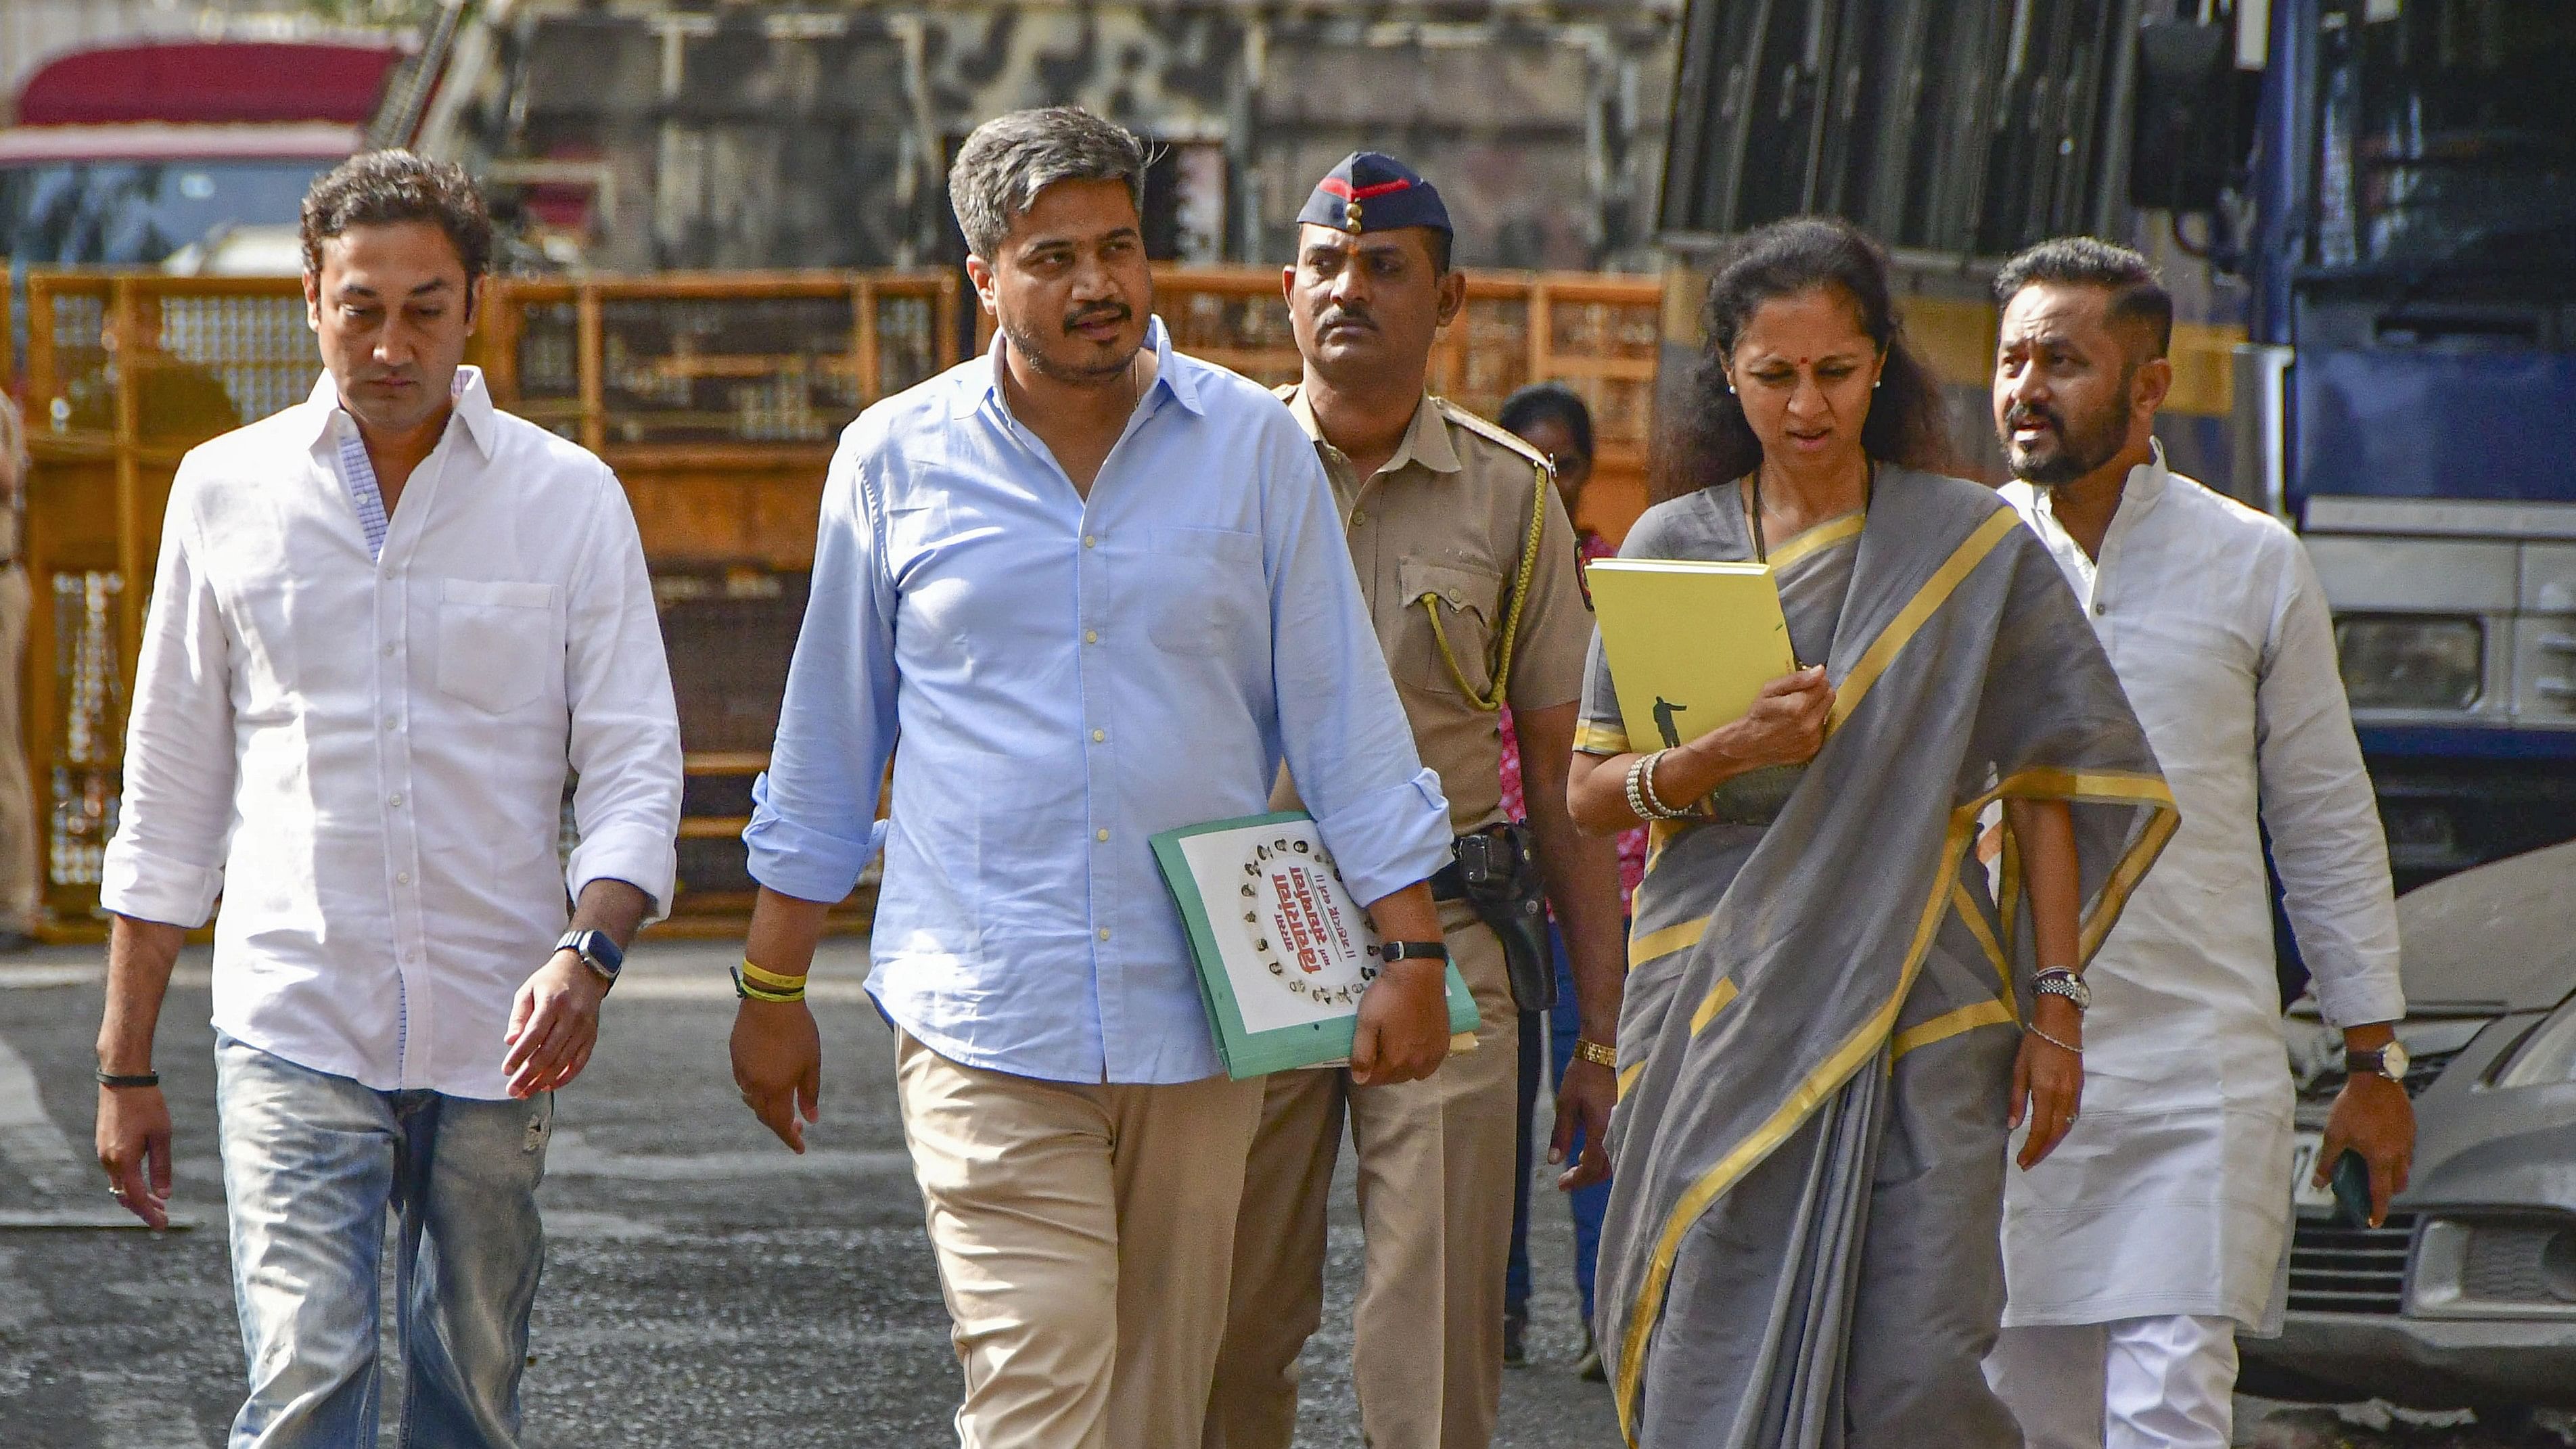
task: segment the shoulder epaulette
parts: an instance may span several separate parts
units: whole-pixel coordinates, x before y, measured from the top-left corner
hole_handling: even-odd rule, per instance
[[[1444,418],[1489,441],[1505,447],[1519,455],[1543,472],[1552,474],[1552,464],[1548,457],[1520,437],[1445,398],[1436,396],[1432,399]]]

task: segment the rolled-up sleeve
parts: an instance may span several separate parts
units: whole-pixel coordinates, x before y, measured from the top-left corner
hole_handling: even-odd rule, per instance
[[[209,919],[224,882],[222,862],[237,775],[228,642],[212,583],[192,556],[191,483],[184,466],[165,517],[154,587],[137,664],[135,688],[128,722],[119,828],[103,855],[101,882],[102,908],[130,918],[195,928]]]
[[[2340,1027],[2395,1020],[2405,1015],[2397,927],[2385,836],[2350,718],[2323,590],[2302,548],[2285,540],[2291,553],[2257,692],[2257,742],[2261,809],[2284,890],[2284,903],[2327,1023]]]
[[[836,902],[847,896],[883,840],[884,827],[875,820],[883,777],[896,733],[897,674],[894,657],[894,592],[882,564],[883,553],[865,477],[864,451],[852,435],[833,459],[822,502],[809,600],[789,671],[770,768],[754,783],[754,815],[744,834],[752,878],[781,894],[809,901]]]
[[[604,468],[588,543],[575,567],[567,624],[566,681],[571,723],[568,759],[577,775],[574,810],[580,841],[567,862],[567,885],[575,900],[593,879],[618,879],[646,892],[654,902],[651,920],[668,915],[676,872],[676,842],[683,784],[683,759],[672,682],[638,530],[621,488]]]
[[[1451,847],[1449,812],[1436,773],[1422,765],[1368,615],[1324,473],[1308,439],[1283,408],[1268,441],[1263,544],[1271,594],[1274,681],[1285,759],[1302,798],[1357,899],[1371,903],[1431,875],[1447,862]]]

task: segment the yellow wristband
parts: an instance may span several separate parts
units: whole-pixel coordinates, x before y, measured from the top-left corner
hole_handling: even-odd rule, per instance
[[[806,974],[789,975],[773,972],[757,966],[746,958],[742,964],[742,974],[750,984],[776,992],[801,991],[806,984],[807,978]]]

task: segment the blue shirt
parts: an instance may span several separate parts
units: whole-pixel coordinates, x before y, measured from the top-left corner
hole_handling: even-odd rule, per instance
[[[804,900],[841,900],[880,843],[886,851],[868,988],[894,1022],[942,1055],[969,1066],[1061,1081],[1171,1083],[1220,1072],[1183,928],[1150,852],[1152,833],[1262,811],[1284,758],[1357,898],[1369,902],[1427,877],[1448,860],[1451,832],[1436,775],[1421,766],[1363,601],[1331,493],[1310,441],[1281,402],[1245,378],[1173,351],[1159,318],[1148,329],[1159,370],[1084,499],[1039,439],[1009,414],[998,381],[1002,346],[865,411],[845,432],[825,484],[811,593],[788,681],[770,770],[756,782],[749,869],[764,886]],[[891,821],[872,826],[888,753],[894,754]]]

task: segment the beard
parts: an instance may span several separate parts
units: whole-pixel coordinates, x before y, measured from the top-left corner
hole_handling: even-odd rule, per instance
[[[2091,414],[2070,419],[2053,407],[2013,405],[2003,418],[2002,439],[2008,465],[2015,478],[2046,489],[2071,483],[2105,466],[2126,447],[2128,426],[2127,383],[2117,393],[2119,400]],[[2037,447],[2026,447],[2014,441],[2013,431],[2025,422],[2039,422],[2048,430]]]
[[[1119,377],[1129,369],[1143,341],[1119,351],[1114,359],[1104,358],[1074,334],[1074,328],[1085,323],[1106,320],[1127,321],[1134,314],[1124,303],[1082,309],[1067,316],[1053,339],[1040,337],[1041,328],[1015,319],[1001,323],[1012,349],[1038,374],[1059,383],[1076,386],[1100,386]],[[1050,352],[1049,344],[1064,349],[1069,340],[1089,355],[1060,356]]]

